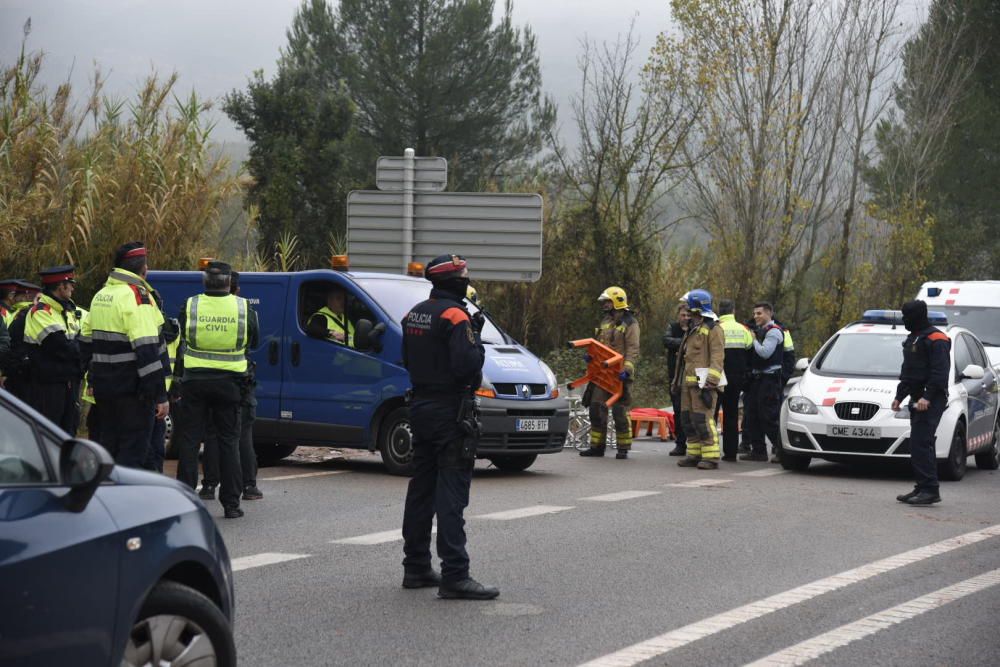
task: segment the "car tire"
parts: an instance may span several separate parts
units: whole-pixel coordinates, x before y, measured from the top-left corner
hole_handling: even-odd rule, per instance
[[[407,407],[400,407],[391,411],[381,422],[378,433],[378,448],[384,464],[389,474],[404,476],[412,476],[415,469],[413,461],[413,436]]]
[[[490,460],[499,470],[506,472],[522,472],[531,466],[537,458],[537,454],[524,455],[507,455],[491,457]]]
[[[1000,466],[1000,422],[997,422],[994,429],[994,434],[992,446],[984,452],[975,455],[975,461],[977,468],[985,470],[997,470]]]
[[[291,455],[297,449],[297,445],[282,445],[271,443],[255,443],[254,448],[257,458],[258,465],[262,467],[272,466]]]
[[[966,472],[968,454],[964,424],[959,423],[954,432],[947,459],[938,461],[938,471],[940,479],[947,481],[960,481]]]
[[[236,667],[237,661],[232,628],[221,610],[207,597],[194,589],[175,582],[165,581],[156,585],[145,600],[129,635],[121,665],[163,665],[192,662],[196,656],[202,655],[206,664],[214,664],[220,667]]]
[[[779,450],[779,458],[781,467],[785,470],[794,471],[805,471],[809,466],[813,457],[790,453],[782,446]]]

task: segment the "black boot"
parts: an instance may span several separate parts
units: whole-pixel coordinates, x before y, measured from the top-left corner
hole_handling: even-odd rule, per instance
[[[619,448],[616,453],[616,459],[620,460],[628,458],[628,454],[629,450]]]
[[[201,499],[206,500],[215,500],[215,493],[216,485],[206,484],[208,483],[203,482],[200,490],[198,494]]]
[[[588,449],[580,452],[580,456],[585,457],[603,457],[605,454],[605,446],[601,446],[597,447],[592,446]]]
[[[461,599],[488,600],[496,598],[499,594],[499,590],[495,587],[485,586],[476,581],[470,577],[456,582],[446,583],[442,582],[437,593],[438,597],[444,599]]]
[[[441,586],[441,577],[439,573],[431,568],[426,571],[418,573],[405,572],[402,584],[403,588],[410,589]]]
[[[900,502],[907,503],[909,502],[909,500],[917,496],[920,492],[916,488],[911,491],[907,493],[896,496],[896,500]]]
[[[927,491],[925,490],[918,493],[906,501],[907,504],[918,506],[930,505],[941,501],[941,497],[937,491]]]
[[[686,456],[686,446],[676,445],[674,449],[672,449],[669,453],[670,456]]]

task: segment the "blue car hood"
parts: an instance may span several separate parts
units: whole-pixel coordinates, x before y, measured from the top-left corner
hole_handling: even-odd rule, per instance
[[[116,465],[110,475],[109,479],[117,484],[131,486],[159,486],[172,488],[182,490],[186,487],[176,480],[159,473]]]
[[[548,379],[540,364],[540,360],[517,343],[507,345],[485,345],[486,352],[483,373],[484,377],[492,383],[507,383],[548,384]]]

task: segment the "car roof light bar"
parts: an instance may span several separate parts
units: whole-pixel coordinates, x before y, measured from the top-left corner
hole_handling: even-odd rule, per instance
[[[861,322],[867,324],[880,324],[899,325],[903,324],[903,316],[900,310],[872,309],[864,312]],[[931,325],[948,325],[948,320],[946,314],[938,311],[928,311],[928,319]]]

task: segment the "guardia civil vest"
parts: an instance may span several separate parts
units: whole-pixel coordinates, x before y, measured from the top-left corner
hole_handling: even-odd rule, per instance
[[[199,369],[231,372],[241,374],[247,372],[248,314],[247,300],[233,295],[217,296],[202,294],[188,299],[185,306],[186,322],[183,334],[185,339],[184,365],[185,371]]]
[[[748,372],[751,361],[750,355],[753,348],[753,335],[745,325],[736,321],[734,315],[729,314],[720,316],[718,325],[722,329],[725,339],[724,370],[729,384],[739,384],[743,381]]]

